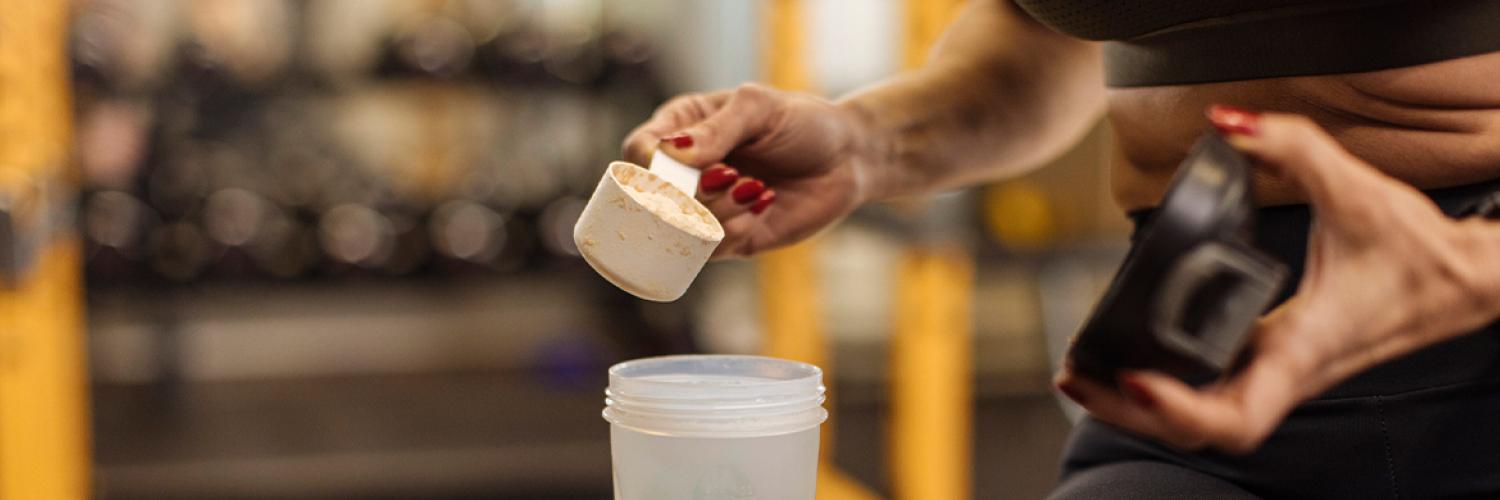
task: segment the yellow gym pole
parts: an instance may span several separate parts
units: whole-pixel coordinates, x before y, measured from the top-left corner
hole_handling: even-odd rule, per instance
[[[912,248],[902,259],[899,269],[895,327],[891,348],[892,411],[890,429],[893,497],[899,499],[963,500],[971,497],[972,379],[970,307],[973,270],[970,255],[957,245]]]
[[[894,327],[890,356],[891,392],[890,457],[893,497],[902,500],[956,500],[972,498],[972,353],[971,298],[973,278],[972,258],[963,244],[949,237],[932,238],[920,238],[907,249],[898,269]],[[906,0],[906,32],[903,62],[908,69],[920,66],[933,43],[958,12],[960,0]],[[918,209],[924,214],[917,219],[922,226],[948,226],[954,222],[922,221],[920,217],[944,216],[943,210]],[[931,208],[932,202],[918,202]]]
[[[821,321],[821,299],[815,263],[816,241],[806,241],[790,247],[766,253],[757,260],[758,284],[765,340],[763,350],[765,355],[812,363],[825,369],[825,384],[830,387],[830,398],[838,393],[832,389],[832,360]],[[764,23],[763,66],[767,83],[776,87],[791,90],[809,90],[813,87],[806,62],[805,21],[802,0],[767,0],[762,11]],[[836,420],[829,401],[830,417],[821,430],[820,457],[817,498],[821,500],[860,500],[877,498],[874,494],[841,471],[831,462]]]
[[[79,243],[69,230],[72,176],[67,170],[71,119],[65,52],[67,3],[54,1],[0,0],[0,125],[0,500],[66,500],[87,498],[90,492],[88,434],[82,317]]]

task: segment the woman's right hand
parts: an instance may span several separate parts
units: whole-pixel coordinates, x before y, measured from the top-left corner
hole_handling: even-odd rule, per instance
[[[697,197],[715,214],[724,227],[726,234],[714,257],[747,256],[800,241],[843,218],[871,197],[873,166],[884,156],[876,134],[867,128],[856,112],[816,96],[782,91],[755,84],[744,84],[737,89],[679,96],[662,105],[649,120],[635,129],[622,144],[626,161],[648,166],[652,153],[660,147],[679,161],[704,170]]]

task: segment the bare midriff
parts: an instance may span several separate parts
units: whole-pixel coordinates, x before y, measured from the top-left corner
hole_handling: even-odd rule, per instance
[[[1321,125],[1349,151],[1390,175],[1423,189],[1450,187],[1500,178],[1500,52],[1422,65],[1363,73],[1279,78],[1195,85],[1111,89],[1109,93],[1109,117],[1117,138],[1111,183],[1116,200],[1126,211],[1155,205],[1162,196],[1178,164],[1195,138],[1208,127],[1203,109],[1217,102],[1260,110],[1304,114]],[[1305,202],[1295,188],[1270,177],[1256,173],[1254,183],[1257,198],[1264,206]]]

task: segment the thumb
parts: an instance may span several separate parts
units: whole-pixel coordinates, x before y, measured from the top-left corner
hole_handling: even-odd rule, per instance
[[[736,148],[767,133],[770,127],[772,112],[777,100],[776,90],[757,84],[750,83],[742,85],[735,90],[723,107],[703,120],[662,139],[662,149],[676,159],[686,164],[702,168],[721,162]]]

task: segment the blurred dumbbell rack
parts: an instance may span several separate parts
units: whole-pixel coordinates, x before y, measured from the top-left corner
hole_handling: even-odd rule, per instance
[[[643,38],[594,24],[530,23],[518,12],[483,12],[495,25],[468,27],[463,20],[482,16],[445,2],[431,3],[388,23],[389,32],[346,34],[314,22],[343,13],[328,4],[360,9],[358,2],[262,3],[281,7],[209,8],[190,2],[179,5],[181,38],[144,44],[128,37],[162,37],[136,31],[149,8],[97,1],[78,16],[73,41],[82,163],[84,175],[83,231],[89,244],[88,276],[91,284],[174,285],[225,282],[500,275],[572,258],[571,223],[605,163],[617,155],[618,140],[664,97],[651,65],[651,49]],[[325,60],[342,39],[362,35],[372,48],[347,54],[369,53],[364,64]],[[160,53],[141,57],[128,49],[145,44]]]
[[[608,491],[608,454],[596,416],[604,366],[623,356],[686,350],[685,336],[645,337],[641,305],[599,280],[576,258],[571,225],[625,133],[665,98],[648,40],[610,24],[606,2],[454,1],[95,1],[78,3],[71,38],[81,191],[79,230],[85,240],[101,493],[105,498],[300,497],[399,497],[571,491],[588,498]]]

